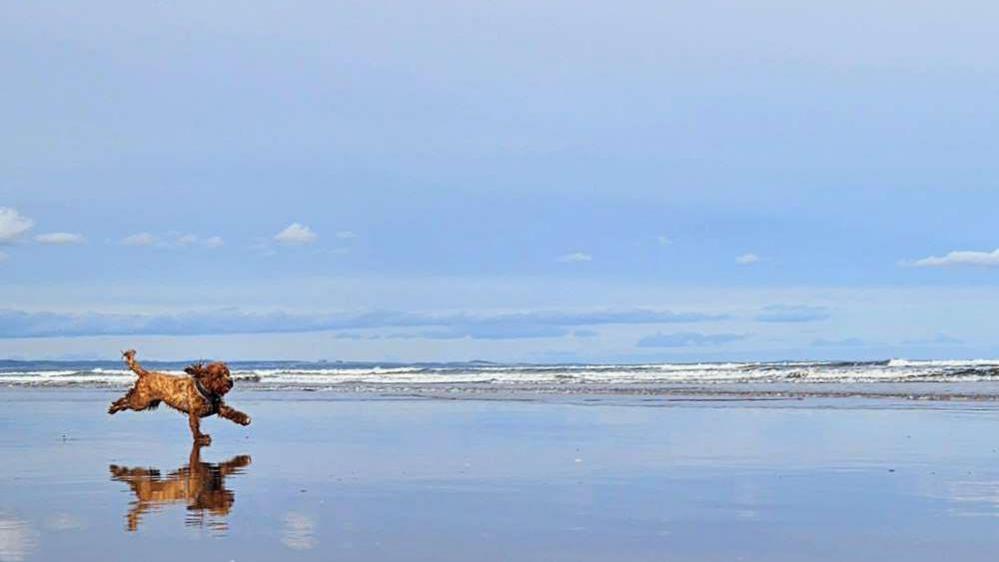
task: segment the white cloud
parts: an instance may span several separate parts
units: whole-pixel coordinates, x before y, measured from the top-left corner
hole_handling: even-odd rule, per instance
[[[282,244],[295,245],[309,244],[315,241],[319,237],[308,227],[297,222],[290,225],[274,236],[274,240]]]
[[[156,243],[157,241],[156,237],[151,234],[143,232],[131,235],[124,238],[121,242],[123,245],[130,246],[150,246]]]
[[[740,265],[750,265],[755,264],[759,262],[761,258],[757,255],[753,253],[746,253],[736,258],[735,262]]]
[[[12,242],[35,225],[32,220],[19,214],[16,209],[4,207],[0,207],[0,243],[7,243]]]
[[[662,246],[667,246],[672,244],[673,242],[671,239],[666,236],[659,236],[657,237],[658,243]]]
[[[557,260],[558,262],[567,263],[579,263],[588,262],[592,261],[592,257],[590,254],[582,252],[575,252],[567,254],[558,257]]]
[[[201,238],[194,234],[190,234],[179,235],[174,241],[172,245],[184,248],[184,247],[199,246],[212,249],[220,247],[224,245],[224,240],[219,236],[213,236],[206,238]]]
[[[903,265],[910,265],[914,267],[937,267],[960,266],[964,265],[971,266],[977,266],[992,267],[999,266],[999,249],[990,252],[974,251],[953,251],[943,256],[932,256],[917,260],[910,263],[903,263]]]
[[[37,235],[34,237],[35,241],[42,244],[57,245],[67,245],[80,244],[86,241],[82,234],[63,232],[51,232]]]
[[[339,231],[334,235],[339,239],[349,240],[357,238],[357,234],[351,231]]]
[[[176,249],[202,247],[207,248],[218,248],[224,245],[224,240],[219,236],[204,238],[192,233],[169,232],[161,236],[154,235],[146,232],[131,235],[121,240],[121,244],[128,246],[144,247],[151,246],[164,249]]]
[[[204,245],[209,248],[218,248],[224,245],[224,240],[219,236],[211,236],[203,241]]]

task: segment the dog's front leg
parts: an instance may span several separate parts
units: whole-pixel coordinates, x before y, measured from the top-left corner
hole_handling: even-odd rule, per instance
[[[218,409],[218,416],[227,419],[233,422],[244,426],[248,425],[252,422],[250,416],[227,405],[221,404]]]
[[[189,412],[189,424],[194,441],[199,444],[208,445],[211,443],[211,439],[210,435],[200,433],[200,417],[194,412]]]

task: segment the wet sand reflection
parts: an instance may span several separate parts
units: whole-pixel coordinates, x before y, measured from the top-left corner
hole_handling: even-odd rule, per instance
[[[144,515],[149,512],[156,512],[169,505],[185,503],[188,511],[184,521],[187,526],[208,528],[213,531],[223,533],[228,529],[226,519],[235,501],[234,493],[225,486],[225,478],[243,473],[252,460],[249,455],[240,455],[222,463],[202,463],[200,457],[201,446],[196,444],[192,446],[188,464],[162,477],[160,470],[153,468],[130,468],[111,464],[109,468],[112,480],[127,483],[135,495],[126,517],[126,528],[132,532],[137,530]]]

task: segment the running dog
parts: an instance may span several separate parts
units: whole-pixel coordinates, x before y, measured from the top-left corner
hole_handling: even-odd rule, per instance
[[[195,443],[206,445],[211,443],[210,436],[200,432],[200,418],[215,414],[244,426],[249,425],[252,419],[246,414],[228,406],[221,398],[232,389],[233,383],[228,367],[222,362],[192,364],[184,370],[190,376],[177,376],[145,370],[135,359],[136,350],[123,351],[123,358],[128,366],[139,378],[125,396],[112,403],[107,413],[112,414],[128,409],[139,411],[156,408],[162,402],[178,411],[188,415],[190,429]]]

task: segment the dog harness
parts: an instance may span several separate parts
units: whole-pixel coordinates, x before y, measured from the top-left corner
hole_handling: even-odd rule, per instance
[[[222,401],[222,397],[205,389],[197,378],[192,377],[195,387],[198,392],[210,405],[211,409],[209,415],[217,413]]]

